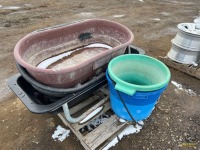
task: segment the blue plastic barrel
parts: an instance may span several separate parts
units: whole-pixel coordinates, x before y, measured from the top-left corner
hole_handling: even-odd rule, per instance
[[[131,96],[125,93],[118,91],[121,96],[124,100],[127,107],[130,112],[135,120],[136,121],[140,121],[145,119],[149,117],[151,114],[160,96],[165,89],[166,89],[167,85],[162,88],[158,90],[150,91],[146,92],[137,91]],[[110,99],[111,107],[115,114],[121,118],[127,120],[132,121],[131,117],[130,116],[125,108],[116,91],[115,86],[111,80],[107,70],[106,75],[106,77],[108,81],[108,85],[110,93]]]
[[[111,106],[114,112],[121,118],[128,120],[133,120],[138,121],[143,120],[149,117],[153,110],[160,96],[167,86],[170,80],[171,74],[168,68],[165,64],[158,60],[152,57],[144,55],[136,54],[126,54],[128,55],[123,55],[116,57],[109,62],[107,72],[107,77],[110,93]],[[120,99],[119,95],[122,97]],[[124,103],[121,102],[124,101]],[[125,108],[128,107],[128,109]]]

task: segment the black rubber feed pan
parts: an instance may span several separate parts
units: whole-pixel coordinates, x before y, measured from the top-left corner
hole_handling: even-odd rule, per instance
[[[104,85],[108,84],[106,79],[103,79],[89,86],[78,92],[75,92],[66,96],[61,98],[57,98],[49,96],[45,96],[45,95],[39,92],[31,86],[31,84],[26,81],[20,74],[16,74],[8,79],[8,84],[10,88],[20,99],[29,110],[33,113],[41,114],[44,113],[56,113],[62,110],[61,106],[66,103],[70,104],[69,105],[70,108],[86,98],[87,97],[93,92]]]
[[[18,64],[16,64],[18,70],[25,80],[29,82],[36,90],[48,96],[57,97],[63,97],[67,95],[72,94],[72,93],[80,91],[89,86],[95,84],[100,81],[106,79],[105,74],[106,73],[102,73],[88,81],[83,84],[78,84],[80,85],[72,88],[57,88],[48,86],[37,81],[29,75],[25,68],[24,68]]]

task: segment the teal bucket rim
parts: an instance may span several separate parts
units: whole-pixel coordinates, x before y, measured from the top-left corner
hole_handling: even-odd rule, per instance
[[[118,56],[111,60],[108,65],[108,73],[111,79],[117,83],[120,83],[115,85],[115,89],[119,90],[119,91],[127,94],[131,96],[137,91],[150,91],[157,90],[164,87],[165,86],[169,83],[171,76],[171,74],[167,66],[162,62],[157,59],[154,58],[146,55],[138,54],[128,54],[124,55]],[[129,83],[124,81],[119,78],[112,72],[112,68],[111,68],[113,63],[117,60],[124,57],[125,57],[129,56],[127,57],[131,56],[132,58],[137,57],[145,57],[154,61],[157,63],[158,63],[165,69],[167,73],[166,78],[164,81],[157,84],[151,85],[138,85]],[[122,89],[124,88],[121,85],[128,87],[129,87],[130,90],[127,91]]]

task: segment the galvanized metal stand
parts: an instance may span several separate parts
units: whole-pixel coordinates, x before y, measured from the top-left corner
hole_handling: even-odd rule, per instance
[[[76,123],[70,123],[66,118],[64,114],[65,113],[59,113],[58,115],[65,125],[69,127],[79,140],[84,148],[87,150],[101,149],[111,141],[120,131],[126,127],[127,123],[128,122],[123,123],[119,122],[119,118],[115,115],[114,114],[104,122],[101,124],[96,128],[90,132],[88,133],[84,133],[84,134],[80,132],[80,129],[86,125],[91,121],[96,118],[97,118],[101,115],[110,110],[109,96],[109,92],[104,86],[96,91],[95,95],[91,97],[83,102],[70,109],[69,110],[71,115],[79,113],[82,111],[84,107],[86,107],[92,103],[97,102],[97,104],[92,105],[92,109],[94,105],[103,104],[98,106],[103,106],[102,110],[95,116],[91,119],[90,119],[83,123],[79,123],[82,121],[80,121]]]

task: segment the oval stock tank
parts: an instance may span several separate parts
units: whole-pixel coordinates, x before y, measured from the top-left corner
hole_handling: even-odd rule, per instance
[[[118,23],[111,21],[100,19],[91,19],[77,22],[66,25],[62,25],[44,29],[33,32],[29,34],[20,40],[16,45],[14,51],[14,55],[16,62],[27,70],[27,71],[33,78],[42,83],[52,87],[63,88],[67,88],[76,86],[77,84],[86,82],[100,73],[105,71],[107,67],[108,62],[113,58],[124,53],[127,46],[130,45],[133,40],[133,33],[126,27]]]

